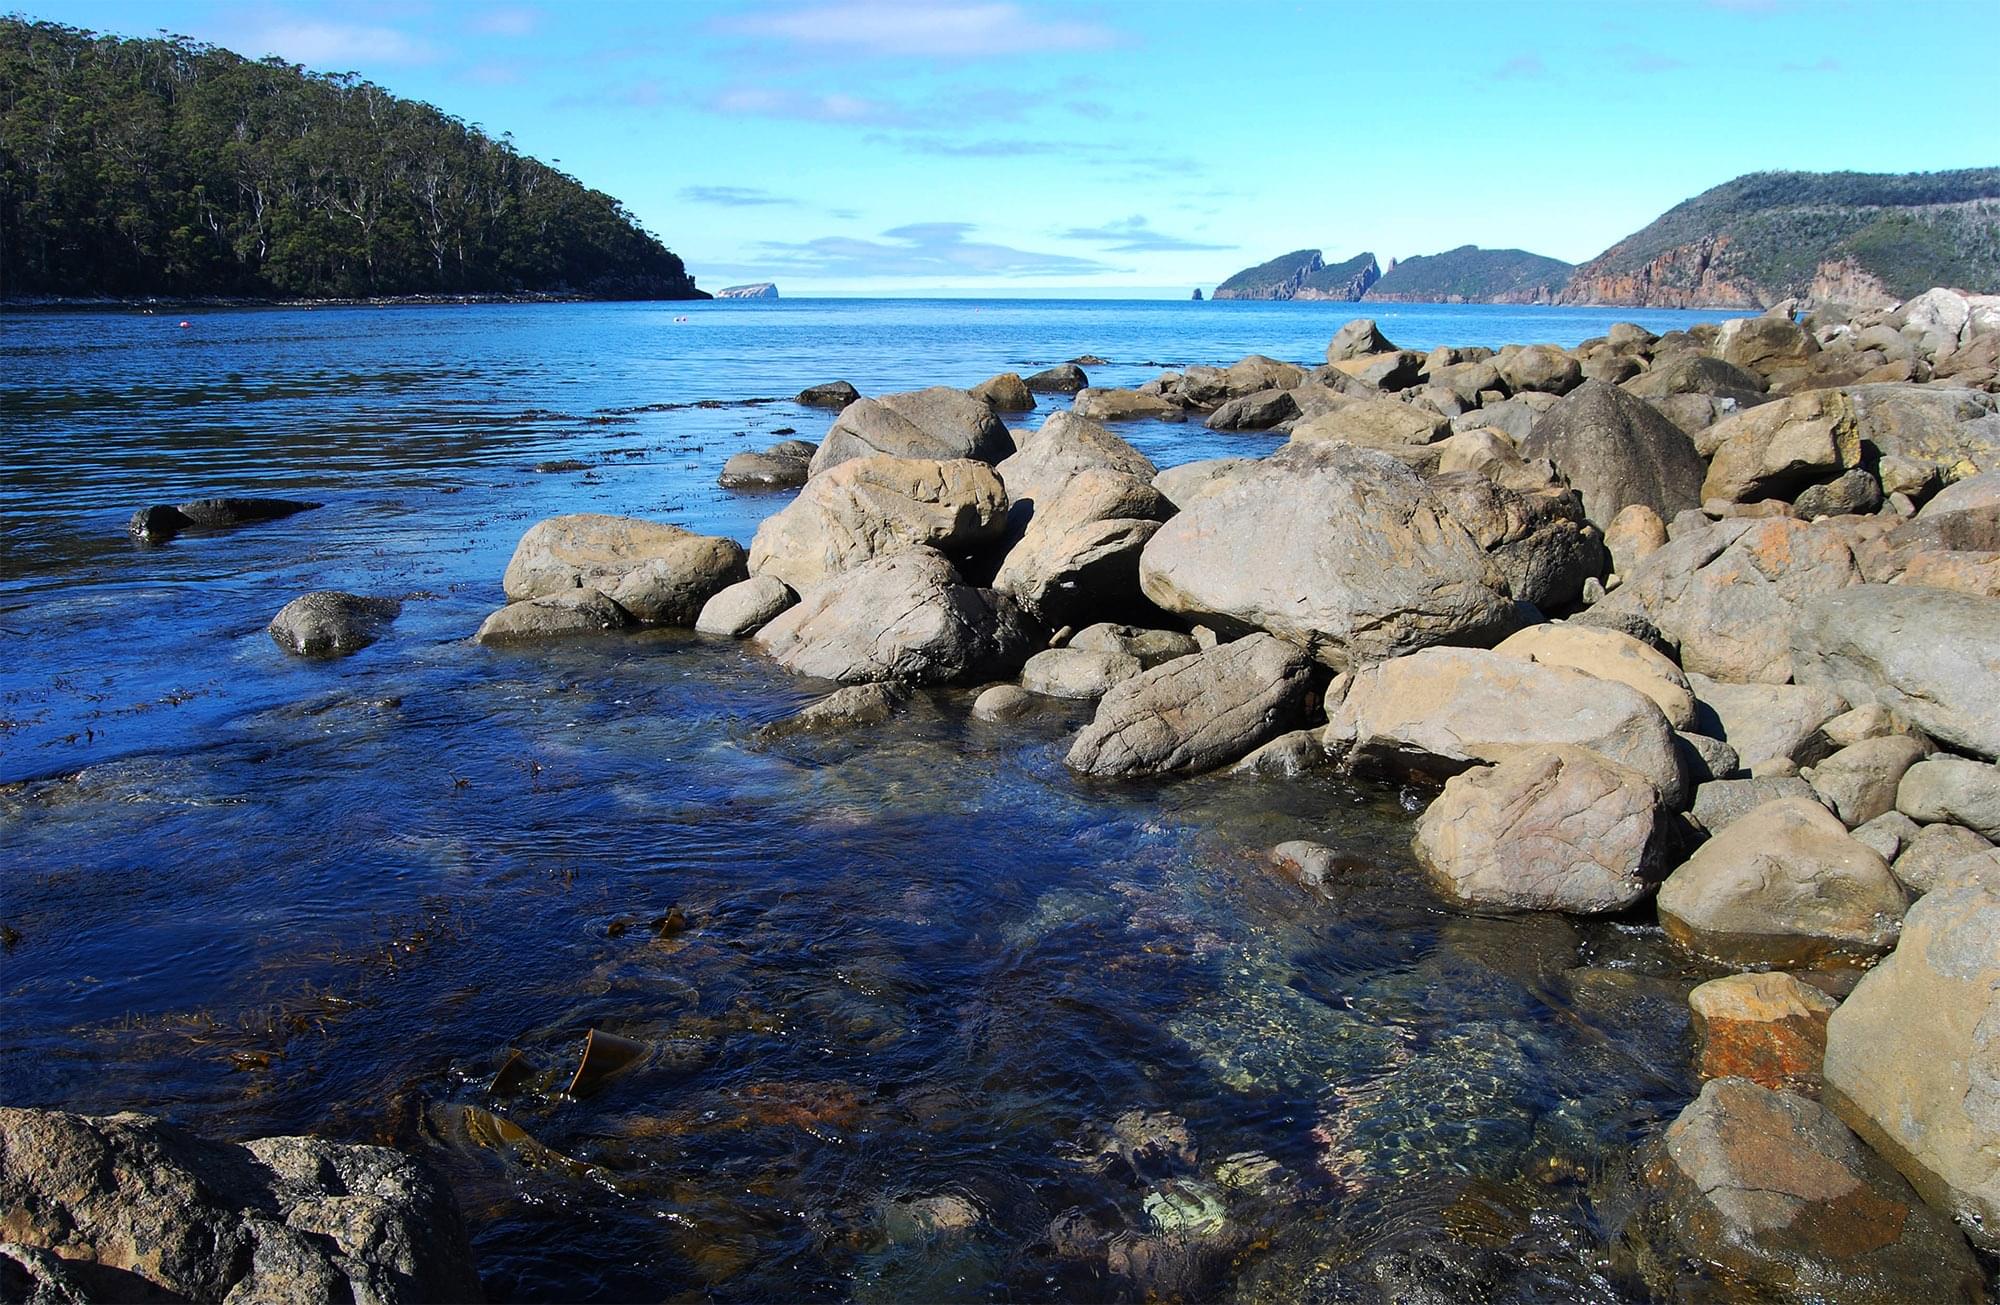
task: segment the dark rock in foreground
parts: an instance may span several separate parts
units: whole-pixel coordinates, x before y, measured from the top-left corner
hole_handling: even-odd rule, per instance
[[[321,503],[273,498],[239,497],[223,497],[195,500],[177,505],[158,505],[138,510],[127,527],[133,536],[151,542],[163,541],[189,529],[220,529],[275,520],[322,507]]]
[[[396,1151],[296,1137],[263,1139],[240,1145],[209,1142],[161,1121],[135,1114],[97,1117],[0,1107],[0,1204],[7,1241],[38,1248],[62,1260],[61,1271],[92,1300],[168,1299],[219,1302],[462,1302],[483,1298],[461,1216],[446,1187],[419,1162]],[[8,1281],[35,1271],[29,1254],[4,1267]]]
[[[366,647],[379,637],[381,627],[396,619],[402,606],[396,599],[366,597],[338,591],[315,591],[289,602],[273,619],[267,629],[274,641],[287,652],[306,657],[342,656]]]

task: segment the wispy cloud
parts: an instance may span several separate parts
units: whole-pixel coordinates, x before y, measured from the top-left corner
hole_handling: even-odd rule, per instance
[[[1152,228],[1147,218],[1141,215],[1134,215],[1093,228],[1071,228],[1061,233],[1062,238],[1099,244],[1112,253],[1131,253],[1209,251],[1232,249],[1238,246],[1203,243],[1172,236]]]
[[[1540,56],[1532,54],[1520,54],[1507,59],[1493,74],[1495,80],[1523,80],[1544,78],[1548,76],[1548,68]]]
[[[769,260],[764,266],[770,274],[785,272],[831,279],[883,277],[929,277],[944,278],[989,277],[1007,278],[1046,275],[1089,276],[1119,270],[1096,260],[1020,249],[1001,244],[968,240],[975,224],[956,222],[906,224],[883,232],[881,241],[829,236],[799,243],[763,242],[758,246]]]
[[[833,3],[809,4],[724,19],[716,25],[725,32],[826,51],[837,50],[868,57],[968,60],[1106,48],[1121,43],[1120,35],[1110,27],[1008,2],[940,3],[921,0],[837,0]]]
[[[687,202],[729,207],[797,206],[799,201],[789,197],[777,195],[761,188],[724,186],[690,186],[679,190],[679,197]]]
[[[386,26],[309,20],[269,23],[243,34],[239,48],[233,39],[230,45],[256,54],[271,53],[297,63],[320,68],[344,68],[361,63],[421,64],[435,61],[440,54],[432,44],[403,31]]]
[[[755,116],[805,121],[858,124],[899,124],[914,121],[907,109],[881,101],[839,92],[815,93],[801,90],[760,87],[735,87],[718,92],[704,101],[704,107],[727,116]]]

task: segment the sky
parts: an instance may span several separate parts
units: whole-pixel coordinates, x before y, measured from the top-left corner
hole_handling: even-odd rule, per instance
[[[1512,0],[1508,3],[1038,2],[1034,0],[647,0],[16,0],[21,15],[126,35],[176,34],[321,71],[354,71],[398,94],[430,102],[611,195],[682,257],[703,289],[769,279],[786,295],[1059,294],[1176,298],[1293,249],[1320,248],[1330,263],[1370,250],[1382,261],[1478,243],[1583,262],[1687,197],[1746,172],[1768,169],[1914,171],[2000,164],[2000,136],[1972,108],[1999,93],[2000,5],[1993,0]]]

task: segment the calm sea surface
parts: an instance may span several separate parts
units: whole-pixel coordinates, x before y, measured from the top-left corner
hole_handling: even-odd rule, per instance
[[[1081,784],[1060,763],[1086,712],[1064,703],[1003,727],[968,720],[969,691],[937,691],[873,733],[758,745],[753,732],[820,693],[739,646],[663,631],[498,652],[469,644],[522,530],[573,510],[655,517],[744,541],[787,497],[718,490],[724,458],[828,423],[787,396],[839,377],[870,394],[1036,369],[1090,351],[1095,384],[1136,385],[1165,365],[1230,362],[1251,351],[1313,363],[1349,312],[1334,304],[783,301],[195,312],[0,316],[0,1102],[101,1112],[142,1108],[224,1137],[296,1132],[395,1143],[438,1162],[462,1200],[494,1299],[1377,1299],[1383,1282],[1485,1283],[1503,1300],[1626,1300],[1609,1260],[1627,1144],[1656,1132],[1688,1099],[1683,970],[1650,923],[1470,918],[1437,907],[1406,853],[1418,794],[1341,780]],[[1704,319],[1691,313],[1375,305],[1383,331],[1402,346],[1580,341],[1624,317],[1662,330]],[[320,587],[406,597],[403,616],[378,645],[331,664],[284,657],[263,627],[290,597]],[[327,506],[286,521],[142,548],[123,533],[136,507],[228,492],[315,498]],[[1119,431],[1161,464],[1271,448],[1277,439],[1148,422]],[[1308,894],[1263,865],[1265,847],[1298,836],[1335,844],[1355,865],[1328,897]],[[563,1092],[590,1027],[641,1043],[640,1063],[580,1098]],[[588,471],[537,475],[549,459],[580,459]]]

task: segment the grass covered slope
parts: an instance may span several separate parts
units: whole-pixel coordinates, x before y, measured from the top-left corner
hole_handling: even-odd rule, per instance
[[[1745,175],[1686,201],[1578,269],[1557,302],[1661,306],[1765,306],[1799,294],[1861,302],[1905,299],[1937,284],[1984,292],[2000,288],[2000,167],[1932,173],[1893,174],[1770,172]]]
[[[702,298],[678,257],[636,224],[616,200],[427,105],[399,98],[352,75],[319,75],[277,59],[257,61],[182,39],[126,40],[55,24],[0,18],[0,293],[9,296],[270,296],[308,298],[419,294],[549,292],[636,298]]]
[[[1576,269],[1569,263],[1516,249],[1489,250],[1467,245],[1432,256],[1414,256],[1395,264],[1366,293],[1367,300],[1456,303],[1548,303]]]

